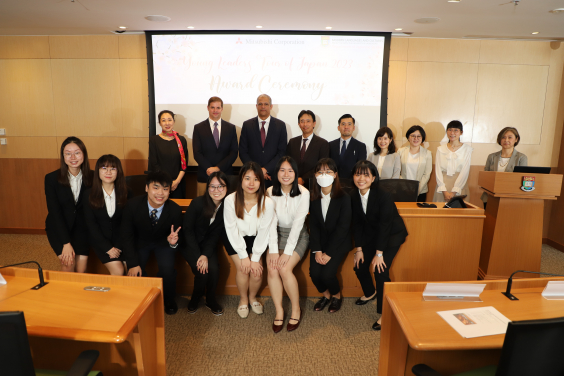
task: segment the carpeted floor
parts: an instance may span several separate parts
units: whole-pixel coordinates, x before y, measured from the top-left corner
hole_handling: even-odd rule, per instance
[[[224,316],[216,317],[201,303],[200,309],[194,314],[188,314],[185,308],[189,297],[178,297],[179,311],[175,316],[166,316],[166,338],[167,376],[196,375],[363,375],[377,375],[380,333],[372,331],[371,326],[377,318],[375,311],[375,301],[360,307],[354,304],[355,298],[346,298],[341,311],[331,315],[327,311],[319,313],[313,311],[314,298],[302,298],[303,322],[297,331],[289,333],[285,330],[275,335],[270,328],[274,317],[274,307],[269,297],[260,298],[265,305],[265,314],[258,316],[251,312],[246,320],[240,319],[236,312],[239,297],[223,296],[218,299],[225,309]],[[0,266],[32,259],[39,262],[44,269],[58,270],[58,260],[50,248],[45,235],[0,235]],[[564,274],[564,254],[546,245],[543,247],[541,271]],[[289,313],[289,301],[285,299],[285,310]]]

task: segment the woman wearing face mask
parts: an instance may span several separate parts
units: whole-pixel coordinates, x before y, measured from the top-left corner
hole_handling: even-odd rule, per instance
[[[338,176],[337,167],[334,161],[329,158],[322,158],[318,163],[315,169],[316,183],[312,186],[309,222],[310,226],[310,247],[312,255],[310,262],[310,276],[317,290],[324,295],[314,305],[314,311],[322,311],[328,304],[330,313],[336,312],[341,308],[342,300],[341,290],[337,276],[338,269],[341,263],[351,249],[350,227],[351,223],[351,199],[341,188]]]
[[[389,193],[378,189],[378,173],[374,164],[368,161],[358,161],[353,169],[353,182],[358,189],[352,195],[352,201],[353,235],[356,247],[354,261],[354,269],[365,295],[356,301],[356,305],[363,305],[376,298],[377,302],[377,313],[381,315],[383,302],[384,282],[390,282],[389,269],[392,265],[395,256],[408,235],[405,225]],[[373,330],[380,330],[381,316],[373,326]],[[375,289],[372,280],[371,272],[375,274],[376,285]]]
[[[122,240],[120,230],[123,210],[127,201],[128,192],[121,162],[116,156],[110,154],[99,157],[95,169],[96,175],[93,180],[92,187],[85,196],[90,198],[85,207],[85,217],[90,233],[91,245],[100,260],[112,275],[122,276],[124,272],[123,260],[120,258],[122,250]]]
[[[188,161],[188,151],[186,139],[173,129],[175,122],[174,118],[175,116],[173,112],[168,110],[163,110],[158,115],[158,120],[162,130],[160,134],[152,136],[149,140],[149,162],[148,166],[150,171],[163,171],[168,173],[173,179],[169,198],[177,198],[181,199],[185,198],[186,188],[184,176]]]
[[[220,171],[211,173],[208,180],[205,194],[192,200],[184,216],[183,229],[187,245],[182,251],[183,256],[189,264],[194,275],[194,288],[188,307],[188,312],[192,314],[197,311],[200,298],[206,294],[206,305],[214,315],[219,316],[225,312],[218,303],[215,294],[219,277],[219,265],[217,255],[217,244],[224,230],[224,219],[223,214],[224,208],[223,201],[229,191],[226,174]]]
[[[282,306],[283,290],[287,292],[292,305],[291,316],[286,330],[292,331],[298,328],[301,317],[301,310],[299,304],[299,293],[298,284],[293,269],[304,255],[309,246],[309,234],[304,223],[309,210],[310,198],[309,190],[298,184],[298,166],[294,159],[288,156],[283,156],[278,162],[273,177],[273,186],[267,189],[267,194],[274,200],[277,222],[277,226],[271,226],[271,238],[277,239],[277,247],[271,246],[267,255],[268,275],[268,284],[276,310],[276,314],[272,329],[276,334],[282,330],[284,321],[284,311]]]
[[[239,180],[235,192],[226,197],[224,203],[224,217],[225,229],[230,246],[226,248],[236,267],[236,282],[240,295],[240,300],[237,312],[241,318],[246,318],[249,313],[249,302],[254,313],[263,314],[263,305],[257,301],[256,296],[261,285],[263,268],[261,257],[269,245],[270,237],[270,228],[276,220],[273,200],[265,194],[264,176],[261,167],[255,162],[250,161],[244,164],[239,173]],[[277,249],[276,243],[270,243],[271,247]]]
[[[456,195],[466,195],[466,201],[470,201],[468,183],[467,183],[470,170],[471,158],[473,148],[468,144],[464,144],[460,142],[460,138],[463,133],[463,126],[461,122],[455,120],[448,123],[446,132],[449,142],[440,146],[437,150],[435,164],[435,171],[437,183],[437,188],[434,194],[433,202],[447,202]]]
[[[407,131],[406,136],[410,145],[399,149],[398,153],[400,157],[401,165],[401,171],[400,178],[410,180],[415,180],[419,181],[419,186],[417,202],[425,202],[428,190],[428,183],[432,170],[432,154],[425,148],[421,146],[425,141],[426,135],[424,129],[418,125],[414,125]]]
[[[499,133],[497,137],[497,142],[502,148],[502,150],[495,153],[490,154],[487,159],[484,170],[486,171],[513,172],[515,166],[528,166],[528,159],[526,155],[515,150],[515,146],[517,146],[520,141],[520,137],[516,128],[510,127],[504,127]],[[481,197],[484,204],[484,210],[486,207],[488,195],[484,192]]]
[[[74,272],[76,267],[76,272],[85,272],[89,253],[88,230],[84,216],[84,204],[89,200],[84,191],[91,186],[94,172],[90,170],[87,151],[83,142],[75,137],[68,137],[62,144],[60,150],[60,168],[50,173],[45,176],[45,191],[48,213],[46,220],[46,232],[49,243],[61,262],[61,271]]]
[[[369,154],[367,159],[376,165],[379,173],[380,179],[400,179],[401,164],[400,157],[396,152],[396,149],[393,132],[389,127],[383,127],[377,131],[374,141],[374,152]]]

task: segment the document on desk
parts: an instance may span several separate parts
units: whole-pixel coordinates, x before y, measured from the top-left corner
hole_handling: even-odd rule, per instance
[[[482,307],[478,308],[474,308],[453,310],[437,312],[444,320],[464,338],[473,338],[501,334],[506,333],[507,327],[510,320],[493,307]]]

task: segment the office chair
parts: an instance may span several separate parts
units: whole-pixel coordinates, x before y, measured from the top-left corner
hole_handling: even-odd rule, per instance
[[[461,373],[453,376],[564,376],[564,317],[551,319],[519,321],[509,323],[502,349],[501,357],[497,366],[488,366],[478,369]],[[442,376],[425,364],[419,364],[412,367],[412,372],[418,376]]]
[[[126,176],[125,179],[128,190],[132,193],[132,197],[134,197],[145,194],[146,179],[146,175],[133,175],[129,176]]]
[[[398,179],[386,179],[378,181],[378,187],[382,190],[390,193],[394,202],[416,202],[417,200],[419,185],[419,181],[414,180]]]
[[[88,350],[81,353],[68,372],[34,369],[28,338],[25,320],[23,312],[0,312],[0,374],[12,376],[57,376],[61,375],[74,376],[103,376],[101,372],[91,370],[99,356],[99,352],[95,350]]]

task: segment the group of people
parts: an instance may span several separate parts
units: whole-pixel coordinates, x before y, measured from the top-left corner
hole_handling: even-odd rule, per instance
[[[378,180],[400,178],[419,181],[418,201],[425,201],[432,167],[431,153],[422,146],[426,136],[423,128],[415,124],[406,133],[409,145],[396,151],[393,132],[387,127],[380,128],[375,136],[374,151],[367,156],[366,146],[352,137],[356,122],[350,114],[342,115],[337,124],[342,137],[329,143],[313,133],[316,122],[314,113],[306,110],[300,112],[298,120],[302,135],[292,138],[287,144],[286,124],[270,115],[272,101],[266,94],[257,98],[258,116],[244,123],[238,145],[234,125],[220,119],[223,103],[219,97],[211,97],[208,104],[209,118],[194,127],[193,148],[198,167],[198,197],[193,200],[183,216],[180,207],[168,198],[183,198],[185,193],[185,175],[188,159],[186,139],[174,131],[174,114],[166,109],[157,116],[163,132],[149,139],[149,173],[146,179],[146,194],[131,198],[120,160],[111,153],[98,158],[94,171],[90,169],[86,147],[80,139],[71,136],[61,144],[59,169],[45,176],[45,188],[48,210],[46,230],[50,244],[60,260],[62,271],[85,272],[90,246],[112,275],[147,276],[145,269],[150,254],[154,252],[163,286],[165,313],[174,314],[178,309],[175,299],[176,274],[174,263],[176,251],[180,251],[195,275],[194,288],[188,307],[190,313],[195,313],[204,294],[206,307],[216,316],[224,313],[215,295],[220,274],[217,251],[221,241],[236,267],[236,282],[240,295],[237,313],[245,319],[251,310],[260,315],[264,309],[257,296],[265,271],[276,312],[272,328],[276,334],[283,329],[285,318],[282,302],[283,290],[289,295],[292,306],[286,330],[297,330],[302,317],[298,285],[293,269],[310,250],[310,278],[322,296],[314,305],[314,311],[338,312],[342,304],[341,286],[337,277],[338,269],[350,250],[354,250],[354,269],[364,293],[355,303],[361,306],[376,298],[377,313],[381,313],[384,283],[390,281],[389,269],[408,233],[390,194],[379,188]],[[459,141],[464,129],[458,120],[447,125],[448,143],[439,147],[436,157],[437,188],[433,201],[448,201],[452,196],[466,194],[472,147]],[[504,128],[497,137],[502,150],[489,156],[485,170],[510,171],[516,165],[527,165],[527,157],[513,149],[520,139],[516,128]],[[238,154],[244,163],[234,185],[228,177]],[[355,186],[346,193],[340,179],[350,179]],[[372,328],[380,330],[380,319]]]

